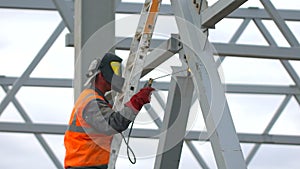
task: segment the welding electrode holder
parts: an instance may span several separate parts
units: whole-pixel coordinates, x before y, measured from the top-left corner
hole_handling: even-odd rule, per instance
[[[150,78],[149,79],[144,85],[144,87],[152,87],[152,82],[153,84],[154,79]]]
[[[147,83],[147,87],[151,87],[153,82],[153,79],[151,78],[150,77]]]

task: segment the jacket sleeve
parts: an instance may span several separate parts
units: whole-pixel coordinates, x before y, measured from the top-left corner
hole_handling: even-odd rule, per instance
[[[119,133],[127,129],[130,123],[131,122],[135,119],[136,115],[133,111],[133,110],[125,106],[120,112],[114,111],[108,106],[108,104],[101,100],[92,100],[92,101],[88,103],[84,110],[82,115],[86,122],[99,132],[108,135]]]

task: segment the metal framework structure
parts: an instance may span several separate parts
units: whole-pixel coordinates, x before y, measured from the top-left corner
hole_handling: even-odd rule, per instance
[[[142,77],[178,52],[183,67],[173,67],[174,72],[188,67],[192,73],[192,78],[188,72],[174,75],[171,82],[160,82],[155,84],[156,88],[169,92],[167,102],[162,99],[160,95],[154,93],[154,98],[159,101],[161,106],[165,109],[164,119],[159,119],[157,113],[149,106],[145,107],[159,129],[134,129],[132,137],[143,138],[159,139],[158,151],[154,167],[157,169],[178,168],[183,144],[186,144],[199,164],[199,168],[212,168],[205,161],[202,153],[198,151],[194,143],[198,141],[210,141],[217,166],[224,169],[246,168],[263,144],[284,145],[300,145],[300,135],[274,135],[268,134],[292,98],[300,105],[300,80],[299,75],[291,64],[290,60],[300,60],[300,52],[299,43],[294,33],[287,25],[287,21],[299,22],[300,10],[282,10],[276,9],[270,0],[259,0],[265,9],[251,8],[238,8],[247,0],[220,0],[211,6],[207,6],[206,0],[171,0],[171,4],[162,4],[160,8],[160,15],[175,16],[179,34],[173,35],[167,40],[153,39],[151,43],[152,50],[147,56]],[[0,102],[0,116],[11,102],[19,112],[26,123],[0,122],[0,132],[25,133],[32,133],[47,153],[57,168],[62,169],[63,165],[41,134],[52,134],[63,135],[67,125],[47,124],[38,124],[33,122],[16,97],[16,95],[22,86],[72,88],[73,79],[30,78],[30,75],[65,28],[70,32],[66,37],[66,46],[75,46],[75,56],[81,63],[76,65],[74,83],[75,98],[82,89],[84,73],[92,57],[85,56],[84,60],[79,54],[90,36],[97,30],[115,19],[115,13],[124,14],[139,14],[143,5],[139,3],[127,3],[119,1],[81,0],[43,0],[0,0],[0,8],[44,10],[57,10],[62,17],[62,21],[57,27],[31,63],[20,77],[14,77],[0,76],[0,85],[6,94]],[[218,66],[228,57],[261,58],[279,60],[295,84],[288,86],[237,84],[226,84],[226,89],[221,82],[218,73]],[[280,95],[286,96],[261,134],[236,133],[225,93]],[[216,50],[210,53],[210,47],[207,42],[209,30],[224,18],[242,19],[243,21],[235,32],[228,43],[211,43]],[[190,105],[199,100],[207,131],[192,131],[185,134]],[[242,45],[236,43],[252,20],[270,46],[254,45]],[[132,39],[115,37],[113,29],[106,36],[111,39],[100,45],[100,51],[107,51],[117,41],[116,49],[129,50]],[[288,43],[289,47],[279,47],[272,35],[263,22],[265,20],[272,20],[278,28]],[[251,143],[255,144],[248,156],[244,157],[239,143]],[[216,63],[213,58],[213,53],[222,56]],[[168,131],[161,135],[160,131]],[[221,108],[216,103],[223,104]],[[217,99],[215,103],[210,99]],[[179,91],[186,91],[184,94]]]

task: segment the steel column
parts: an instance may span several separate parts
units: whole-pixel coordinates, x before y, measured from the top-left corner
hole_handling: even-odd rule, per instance
[[[113,51],[115,39],[115,25],[113,21],[115,20],[115,1],[105,0],[75,0],[75,26],[74,30],[75,40],[75,69],[74,86],[75,98],[77,98],[83,88],[83,85],[87,79],[85,75],[88,69],[89,65],[92,60],[96,58],[103,57],[106,52]]]
[[[171,80],[165,113],[162,127],[161,128],[161,132],[154,168],[157,169],[165,169],[174,168],[174,169],[178,168],[182,149],[183,141],[186,130],[186,128],[189,112],[191,105],[191,101],[194,89],[193,82],[191,77],[177,76],[173,76],[172,80]],[[182,68],[179,68],[172,71],[175,72],[179,69],[182,70]]]
[[[233,168],[240,168],[238,169],[246,168],[246,166],[233,123],[225,96],[225,93],[222,85],[220,79],[215,62],[207,40],[207,36],[202,33],[200,21],[196,18],[198,14],[191,8],[192,1],[178,0],[172,0],[171,4],[175,13],[177,23],[180,35],[190,68],[191,68],[195,84],[198,94],[200,102],[200,106],[202,110],[206,125],[209,135],[217,165],[220,168],[228,169]]]

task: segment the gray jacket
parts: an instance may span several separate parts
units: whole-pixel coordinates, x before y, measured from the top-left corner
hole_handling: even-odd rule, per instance
[[[105,100],[95,99],[89,102],[83,111],[83,117],[87,123],[97,131],[104,134],[109,135],[119,133],[127,129],[130,123],[135,119],[136,115],[132,109],[128,107],[124,106],[124,108],[120,111],[115,111],[110,107],[112,107],[109,103],[109,102],[101,91],[95,88],[95,90],[98,94],[104,98],[105,98]]]

